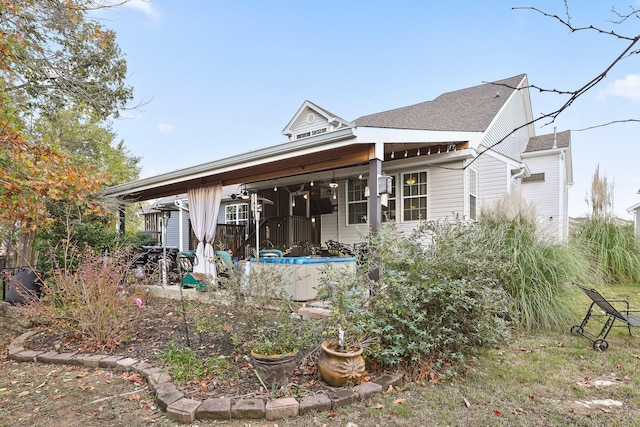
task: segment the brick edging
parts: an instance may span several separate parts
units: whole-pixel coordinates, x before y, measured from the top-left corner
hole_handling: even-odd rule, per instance
[[[373,380],[357,385],[351,389],[341,388],[305,397],[300,401],[291,397],[264,401],[262,398],[240,399],[234,402],[229,398],[210,398],[203,401],[187,398],[174,384],[171,377],[161,368],[156,367],[144,361],[126,357],[95,354],[61,353],[54,351],[44,351],[26,350],[23,344],[35,331],[23,333],[8,345],[8,357],[14,361],[72,365],[97,368],[108,368],[126,372],[134,372],[140,375],[146,380],[150,390],[154,393],[158,407],[167,413],[168,418],[184,423],[191,423],[197,420],[212,419],[227,420],[232,419],[258,419],[275,420],[302,415],[312,411],[325,411],[366,399],[376,393],[384,391],[391,385],[395,385],[402,381],[403,373],[385,374]]]

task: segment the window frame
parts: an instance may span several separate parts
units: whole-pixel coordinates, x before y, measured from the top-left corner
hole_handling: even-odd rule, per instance
[[[468,198],[469,208],[469,219],[473,221],[477,221],[478,217],[478,172],[475,170],[469,170]]]
[[[225,205],[225,224],[240,225],[244,225],[248,224],[249,220],[249,203],[233,203]],[[229,208],[234,208],[234,219],[229,219]],[[245,218],[241,218],[240,213],[244,211]]]
[[[421,169],[423,170],[403,171],[400,173],[402,189],[401,199],[402,203],[401,207],[402,211],[402,222],[416,222],[426,220],[428,220],[429,200],[429,174],[427,169]],[[417,212],[424,211],[424,217],[420,217],[420,213],[418,213],[418,218],[413,218],[412,214],[410,218],[407,218],[407,213],[406,202],[412,200],[418,200],[419,202],[416,208],[410,208],[410,212]],[[411,194],[407,194],[407,189],[415,188],[419,190],[422,186],[424,189],[424,193]],[[412,183],[407,183],[409,178],[417,178],[416,182]],[[424,207],[420,206],[421,200],[424,200]],[[420,182],[421,176],[424,176],[424,182]]]
[[[364,178],[363,179],[353,180],[347,180],[347,185],[345,186],[346,214],[346,225],[353,226],[368,224],[369,220],[368,216],[369,208],[369,197],[365,197],[366,190],[365,190],[368,184],[368,180]],[[360,214],[360,222],[352,222],[352,206],[360,206],[364,206],[364,211],[356,212],[353,215]],[[350,200],[351,196],[356,193],[356,189],[351,189],[354,184],[359,184],[362,188],[357,190],[361,195],[360,199]]]

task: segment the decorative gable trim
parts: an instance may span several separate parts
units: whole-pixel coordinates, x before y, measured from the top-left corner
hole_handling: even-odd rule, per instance
[[[306,100],[299,109],[283,130],[282,133],[291,140],[296,140],[319,135],[346,127],[352,127],[352,124],[320,107],[307,100]]]

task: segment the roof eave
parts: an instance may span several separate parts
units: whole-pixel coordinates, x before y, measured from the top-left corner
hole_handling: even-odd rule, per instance
[[[111,187],[102,192],[103,196],[112,197],[122,196],[156,187],[161,184],[169,184],[188,179],[195,179],[205,175],[209,175],[217,172],[246,166],[250,163],[255,164],[268,159],[281,158],[304,151],[306,152],[351,139],[357,135],[354,128],[345,128],[336,131],[304,139],[284,143],[202,164],[161,174]]]

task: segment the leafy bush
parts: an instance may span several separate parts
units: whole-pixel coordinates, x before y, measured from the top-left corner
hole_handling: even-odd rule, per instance
[[[353,274],[334,274],[326,270],[321,295],[332,295],[335,326],[345,324],[356,339],[377,338],[377,343],[365,354],[385,366],[403,364],[407,366],[429,367],[447,375],[457,375],[466,370],[469,359],[475,355],[479,347],[500,343],[509,338],[513,327],[518,326],[528,330],[565,326],[571,313],[562,297],[568,280],[585,278],[587,270],[581,257],[572,253],[572,248],[549,243],[538,229],[532,209],[519,203],[513,204],[506,202],[496,205],[492,211],[485,211],[479,224],[457,219],[423,223],[408,234],[402,234],[393,223],[383,224],[377,235],[368,238],[366,262]]]
[[[592,264],[596,274],[608,283],[640,283],[640,239],[634,233],[633,226],[617,222],[615,218],[603,215],[593,215],[578,225],[572,236],[572,244],[584,250],[587,257]]]
[[[335,284],[338,321],[350,323],[356,332],[363,332],[370,337],[378,337],[378,344],[367,349],[367,356],[386,366],[405,364],[409,367],[428,365],[441,373],[457,375],[466,369],[469,357],[476,353],[477,347],[502,341],[510,336],[508,320],[514,313],[510,299],[498,278],[505,273],[498,257],[488,252],[489,247],[480,239],[476,226],[457,221],[424,224],[406,236],[399,232],[394,224],[388,223],[383,225],[376,236],[371,237],[368,242],[366,262],[356,273],[356,278],[344,274],[326,278]],[[340,296],[345,289],[349,291],[341,296],[352,296],[341,301]],[[380,279],[372,280],[376,273]]]
[[[32,302],[31,308],[35,314],[56,323],[60,330],[79,334],[97,347],[116,345],[135,322],[136,317],[140,315],[141,309],[134,299],[145,297],[136,292],[136,287],[129,283],[130,271],[130,259],[127,253],[117,253],[101,256],[88,249],[82,254],[73,247],[68,250],[68,260],[66,264],[55,268],[44,280],[40,299]]]

